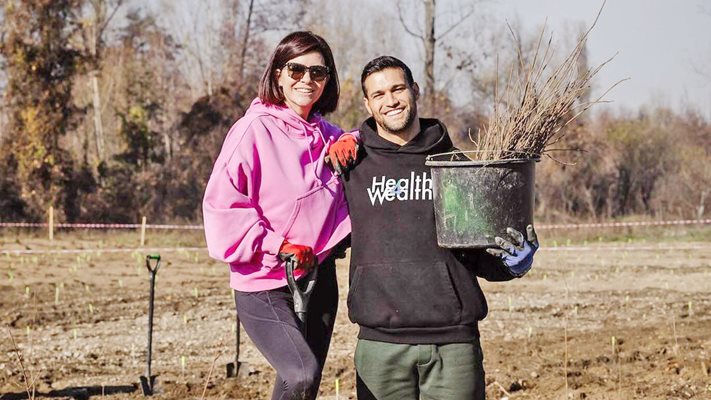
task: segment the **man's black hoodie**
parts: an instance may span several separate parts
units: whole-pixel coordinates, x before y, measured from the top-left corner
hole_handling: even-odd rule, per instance
[[[513,279],[497,260],[482,251],[461,252],[440,248],[437,244],[433,204],[433,186],[430,168],[424,165],[426,156],[452,150],[453,146],[444,125],[435,119],[420,119],[421,132],[402,147],[377,135],[374,119],[370,118],[360,128],[362,144],[358,163],[351,172],[345,186],[352,224],[351,247],[352,245],[348,300],[349,318],[360,326],[359,338],[395,343],[430,344],[469,342],[478,337],[478,322],[488,314],[486,301],[475,276],[497,281]]]

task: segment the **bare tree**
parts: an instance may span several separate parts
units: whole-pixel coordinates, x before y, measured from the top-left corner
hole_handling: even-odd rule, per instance
[[[103,53],[105,46],[105,33],[109,25],[119,9],[123,4],[125,0],[87,0],[90,15],[83,22],[83,27],[82,34],[86,48],[88,52],[88,60],[93,113],[96,153],[98,159],[101,163],[106,160],[106,156],[104,131],[101,113],[102,107],[101,93],[99,87],[99,76],[101,71],[103,58]]]
[[[226,10],[229,4],[220,0],[208,0],[189,5],[183,1],[166,1],[161,1],[161,11],[160,16],[162,24],[179,45],[181,52],[176,60],[182,74],[189,84],[192,92],[192,97],[198,97],[204,95],[212,95],[215,81],[220,81],[222,72],[230,53],[228,49],[221,49],[221,45],[225,44],[225,39],[222,35],[225,28],[225,20],[230,19],[235,10]]]
[[[5,58],[0,53],[0,93],[4,93],[0,100],[0,144],[3,143],[5,128],[8,118],[5,106],[5,96],[7,85],[6,62]],[[5,11],[4,7],[0,7],[0,43],[4,43],[5,29]]]
[[[399,19],[405,31],[411,36],[417,39],[421,42],[424,52],[424,69],[423,69],[425,80],[423,88],[423,93],[425,97],[425,105],[427,109],[434,110],[437,104],[435,66],[435,59],[438,41],[440,41],[472,16],[475,11],[475,2],[471,2],[468,8],[460,12],[460,16],[448,26],[443,29],[441,34],[436,35],[437,21],[438,17],[437,12],[436,0],[422,0],[424,8],[424,29],[413,28],[407,20],[402,4],[402,0],[398,0],[397,5]]]
[[[240,82],[244,77],[244,69],[245,65],[246,53],[249,43],[251,27],[251,23],[253,14],[254,6],[254,0],[249,0],[249,5],[245,24],[244,24],[241,47],[241,52],[239,60],[239,66],[238,71]]]
[[[259,49],[258,42],[262,40],[262,33],[293,30],[299,26],[299,22],[306,12],[306,6],[297,0],[264,0],[260,1],[248,0],[206,0],[196,3],[185,0],[173,1],[163,0],[161,4],[161,23],[181,47],[178,63],[185,78],[190,84],[194,99],[204,95],[212,96],[217,87],[242,79],[249,67],[249,62],[255,50]]]

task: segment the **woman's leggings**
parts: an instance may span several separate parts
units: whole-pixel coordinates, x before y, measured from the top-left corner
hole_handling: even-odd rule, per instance
[[[271,400],[315,399],[320,385],[321,376],[332,335],[338,304],[338,290],[334,260],[330,257],[320,265],[317,282],[308,304],[307,323],[307,338],[301,333],[299,321],[293,309],[293,299],[288,287],[258,292],[247,292],[235,291],[236,307],[241,323],[251,340],[276,371],[276,381]]]

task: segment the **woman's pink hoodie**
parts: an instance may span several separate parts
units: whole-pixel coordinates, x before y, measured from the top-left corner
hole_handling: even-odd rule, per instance
[[[230,264],[230,286],[237,290],[251,292],[271,289],[286,286],[285,270],[278,256],[279,249],[285,238],[291,243],[311,246],[321,262],[335,245],[350,233],[351,227],[342,185],[324,161],[328,147],[342,134],[341,130],[315,114],[308,122],[286,106],[266,104],[255,98],[243,117],[232,126],[225,139],[209,180],[203,201],[203,214],[207,246],[210,256]],[[297,270],[297,277],[303,273]]]

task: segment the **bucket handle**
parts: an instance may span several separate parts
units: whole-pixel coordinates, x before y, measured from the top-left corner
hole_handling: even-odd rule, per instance
[[[435,154],[431,155],[427,155],[426,161],[435,161],[434,158],[444,156],[452,156],[470,153],[491,153],[499,150],[457,150],[453,151]],[[523,152],[509,151],[510,154],[519,154],[525,157],[525,161],[532,160],[539,162],[540,160],[540,154],[531,154]],[[481,162],[485,165],[496,163],[512,162],[521,161],[523,159],[499,159],[497,160],[476,160],[477,162]],[[534,157],[529,157],[530,154]]]

